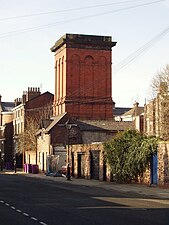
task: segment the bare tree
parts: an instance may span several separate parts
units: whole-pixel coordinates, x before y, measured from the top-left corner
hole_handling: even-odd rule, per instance
[[[152,80],[150,87],[151,93],[151,102],[153,102],[154,114],[154,120],[155,134],[161,138],[165,140],[168,140],[169,138],[169,65],[166,65],[166,67],[156,74],[156,75]]]
[[[150,85],[150,98],[148,99],[152,99],[151,100],[155,98],[156,98],[159,93],[167,94],[168,93],[169,81],[169,64],[167,64],[165,68],[161,69],[153,78]]]
[[[37,142],[36,137],[35,135],[38,130],[40,127],[40,125],[41,121],[45,119],[45,120],[50,118],[52,115],[52,103],[50,103],[45,106],[37,108],[31,109],[27,109],[25,114],[25,118],[24,131],[18,135],[18,144],[17,142],[18,148],[18,153],[22,153],[23,155],[23,164],[24,162],[24,156],[26,151],[31,151],[37,153]],[[37,159],[37,154],[36,156],[36,161]]]
[[[38,124],[37,120],[30,117],[28,118],[26,118],[26,125],[24,130],[25,131],[20,134],[19,133],[18,140],[18,150],[23,153],[23,152],[28,151],[35,151],[36,149],[36,140],[35,133],[37,132],[38,128]]]

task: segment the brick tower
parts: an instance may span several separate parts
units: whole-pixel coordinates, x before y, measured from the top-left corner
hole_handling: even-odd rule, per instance
[[[67,112],[77,119],[83,119],[102,120],[112,119],[113,113],[112,89],[111,70],[111,50],[116,44],[116,42],[112,42],[111,36],[99,36],[75,34],[66,34],[60,38],[50,50],[55,53],[55,86],[54,109],[54,115],[58,115],[62,113]]]

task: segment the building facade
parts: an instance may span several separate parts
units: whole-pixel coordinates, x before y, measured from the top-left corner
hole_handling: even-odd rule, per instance
[[[13,129],[12,121],[13,119],[13,115],[12,110],[14,106],[14,102],[2,102],[1,99],[1,95],[0,98],[0,159],[3,164],[3,167],[9,168],[11,169],[13,165],[13,159],[12,157],[13,153],[12,147]]]
[[[160,142],[158,144],[157,155],[155,155],[152,161],[152,164],[156,166],[153,169],[154,176],[157,177],[157,183],[160,185],[169,185],[169,94],[168,87],[167,83],[163,82],[161,82],[159,88],[159,90],[155,98],[153,99],[144,106],[144,133],[149,136],[155,136],[159,138],[160,138]]]
[[[73,119],[68,113],[64,113],[54,117],[48,122],[44,122],[44,126],[36,133],[37,139],[37,147],[38,163],[40,171],[48,171],[47,162],[49,160],[51,161],[52,169],[53,173],[55,169],[55,173],[56,171],[61,170],[61,166],[66,165],[66,160],[74,168],[74,163],[68,159],[72,157],[70,151],[66,154],[66,148],[71,149],[72,144],[73,146],[81,144],[85,146],[86,145],[90,145],[94,143],[99,143],[104,142],[112,138],[118,131],[122,131],[128,129],[134,129],[134,122],[130,121],[131,122],[120,122],[105,120],[85,120]]]
[[[141,132],[143,132],[144,122],[144,107],[140,107],[138,102],[136,102],[133,104],[133,108],[132,108],[128,110],[124,113],[120,115],[118,115],[114,117],[115,121],[121,121],[126,122],[133,121],[135,124],[135,129]]]
[[[66,112],[70,113],[74,117],[80,119],[112,119],[113,113],[113,107],[114,103],[112,99],[112,77],[111,79],[112,71],[112,53],[111,49],[116,45],[116,42],[112,42],[112,38],[109,36],[99,36],[75,34],[66,34],[59,39],[51,49],[51,50],[55,55],[55,86],[54,109],[54,115],[58,115]]]
[[[159,92],[158,92],[156,97],[152,100],[149,103],[145,104],[144,111],[144,133],[148,135],[153,135],[158,137],[164,140],[169,140],[169,92],[167,84],[163,83],[161,83],[159,88]]]
[[[32,129],[31,125],[32,123],[37,124],[36,130],[37,130],[42,119],[50,118],[53,114],[53,101],[54,97],[52,93],[48,92],[42,93],[41,95],[40,88],[33,87],[29,87],[28,90],[29,91],[23,92],[22,98],[17,98],[15,101],[15,106],[12,111],[13,113],[13,128],[14,132],[13,137],[13,150],[14,156],[17,160],[17,166],[22,167],[24,162],[29,163],[30,163],[30,158],[34,158],[35,163],[37,161],[36,146],[33,150],[29,151],[24,151],[27,147],[23,145],[23,149],[20,149],[18,144],[19,140],[19,136],[24,132],[25,132],[26,127],[28,129]]]

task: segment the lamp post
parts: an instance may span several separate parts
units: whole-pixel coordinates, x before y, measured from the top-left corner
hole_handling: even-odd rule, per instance
[[[71,175],[70,166],[70,160],[69,153],[70,149],[69,140],[70,130],[72,126],[72,125],[67,123],[66,126],[67,131],[67,135],[68,149],[68,158],[67,173],[67,180],[70,180]]]
[[[16,155],[15,153],[14,160],[14,173],[18,172],[17,171],[16,166]]]
[[[70,154],[70,132],[71,128],[76,126],[77,128],[77,124],[69,124],[69,118],[65,124],[59,124],[59,126],[65,126],[67,131],[67,142],[68,150],[67,154],[68,152],[67,157],[67,171],[66,175],[68,181],[69,180],[71,179],[71,170],[70,163],[70,159],[69,154],[70,156],[69,152]]]
[[[70,141],[69,143],[70,139],[70,131],[72,127],[77,127],[77,124],[68,124],[68,122],[66,123],[67,133],[68,147],[68,159],[67,174],[67,180],[70,180],[71,174],[70,159],[69,154],[70,156]]]
[[[15,140],[13,141],[14,147],[14,154],[13,158],[14,162],[14,173],[18,172],[17,171],[16,158],[16,141]]]
[[[1,156],[1,152],[2,150],[0,148],[0,170],[3,171],[3,164]]]

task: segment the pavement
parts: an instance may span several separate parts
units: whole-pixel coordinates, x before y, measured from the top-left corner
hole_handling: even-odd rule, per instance
[[[20,175],[28,177],[37,178],[35,179],[49,180],[55,182],[63,182],[68,183],[74,185],[86,186],[91,187],[98,187],[102,188],[106,190],[113,190],[128,193],[135,193],[147,196],[152,197],[163,199],[169,199],[169,187],[163,186],[161,187],[157,185],[134,184],[120,184],[112,182],[101,181],[90,179],[92,180],[84,179],[79,179],[73,178],[72,177],[70,181],[65,177],[59,177],[51,175],[46,176],[46,174],[42,173],[34,174],[30,173],[26,173],[18,169],[16,173],[14,171],[6,170],[2,170],[4,171],[0,171],[0,175],[1,174]]]

